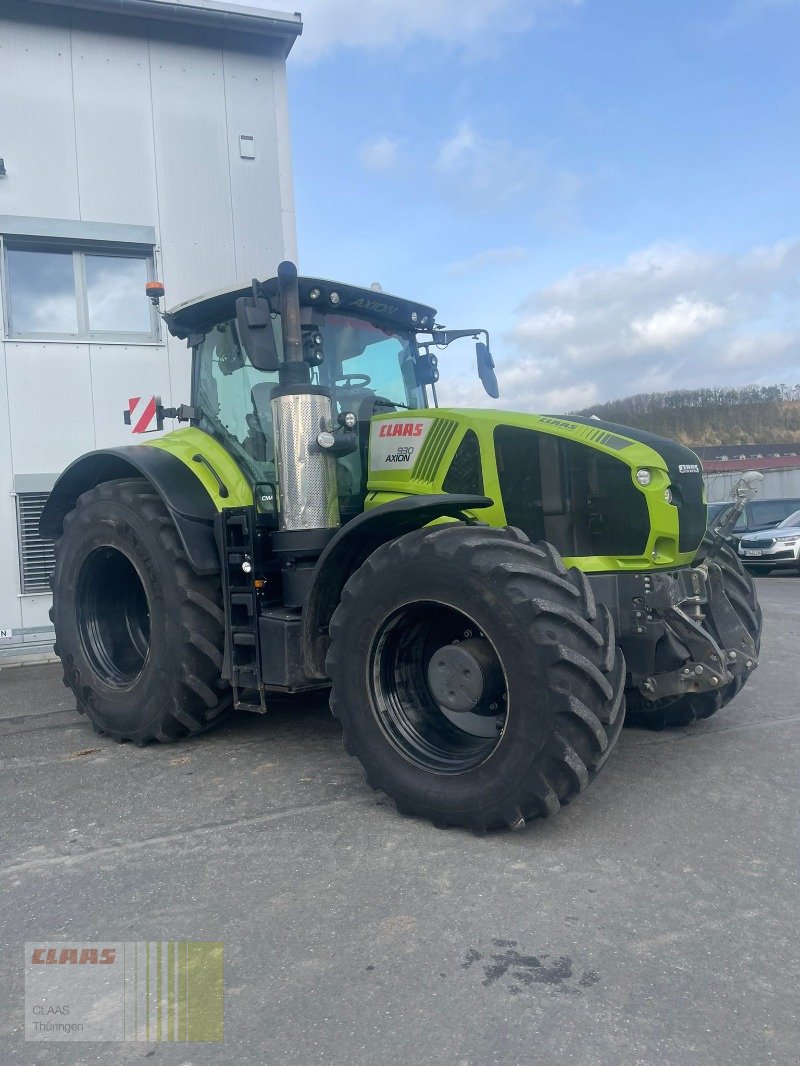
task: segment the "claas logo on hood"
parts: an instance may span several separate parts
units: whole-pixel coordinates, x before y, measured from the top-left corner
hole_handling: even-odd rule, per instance
[[[418,437],[422,435],[424,423],[402,422],[386,422],[381,424],[378,435],[382,438],[389,437]]]

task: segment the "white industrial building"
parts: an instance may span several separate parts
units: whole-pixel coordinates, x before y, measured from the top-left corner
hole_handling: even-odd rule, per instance
[[[145,280],[157,277],[167,285],[167,305],[272,274],[279,260],[296,255],[285,67],[286,57],[301,29],[300,17],[207,0],[0,0],[0,294],[3,309],[0,359],[0,662],[45,651],[53,643],[48,585],[53,547],[38,536],[38,515],[58,473],[75,457],[92,449],[140,441],[122,421],[130,397],[155,394],[168,406],[189,400],[190,353],[170,336],[144,296]]]

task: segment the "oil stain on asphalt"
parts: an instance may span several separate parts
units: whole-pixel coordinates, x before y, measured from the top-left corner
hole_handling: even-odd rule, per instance
[[[562,993],[575,995],[597,983],[601,977],[594,971],[588,970],[577,973],[569,956],[552,957],[544,952],[538,955],[521,954],[517,941],[496,939],[491,942],[494,951],[485,956],[473,948],[468,950],[462,964],[462,969],[469,969],[480,962],[484,974],[483,985],[487,988],[508,977],[509,983],[505,986],[508,993],[514,995],[519,994],[524,988],[536,985],[547,985]]]

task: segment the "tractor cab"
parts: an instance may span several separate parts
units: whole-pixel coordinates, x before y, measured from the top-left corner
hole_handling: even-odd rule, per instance
[[[429,350],[434,342],[441,345],[455,338],[435,333],[435,309],[377,291],[311,278],[298,278],[303,357],[309,366],[310,385],[329,390],[334,425],[328,428],[354,427],[354,448],[336,456],[336,479],[342,520],[362,512],[366,490],[369,425],[373,415],[425,408],[435,403],[436,359]],[[181,305],[164,316],[172,333],[188,341],[194,352],[192,402],[197,425],[228,447],[253,483],[277,483],[271,394],[279,379],[279,367],[284,358],[278,283],[276,279],[244,289],[211,295]],[[255,349],[261,339],[242,323],[241,300],[264,301],[268,307],[271,355],[265,361]],[[463,335],[476,336],[479,331],[463,331]]]

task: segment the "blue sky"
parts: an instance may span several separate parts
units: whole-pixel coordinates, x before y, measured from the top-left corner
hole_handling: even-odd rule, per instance
[[[719,383],[800,382],[800,316],[798,309],[800,173],[800,3],[794,0],[372,0],[298,0],[306,28],[288,61],[300,271],[366,284],[378,279],[386,290],[432,303],[447,326],[488,326],[501,382],[501,406],[532,410],[565,410],[631,392]],[[488,403],[474,376],[470,345],[465,341],[443,356],[441,397],[451,403]]]

